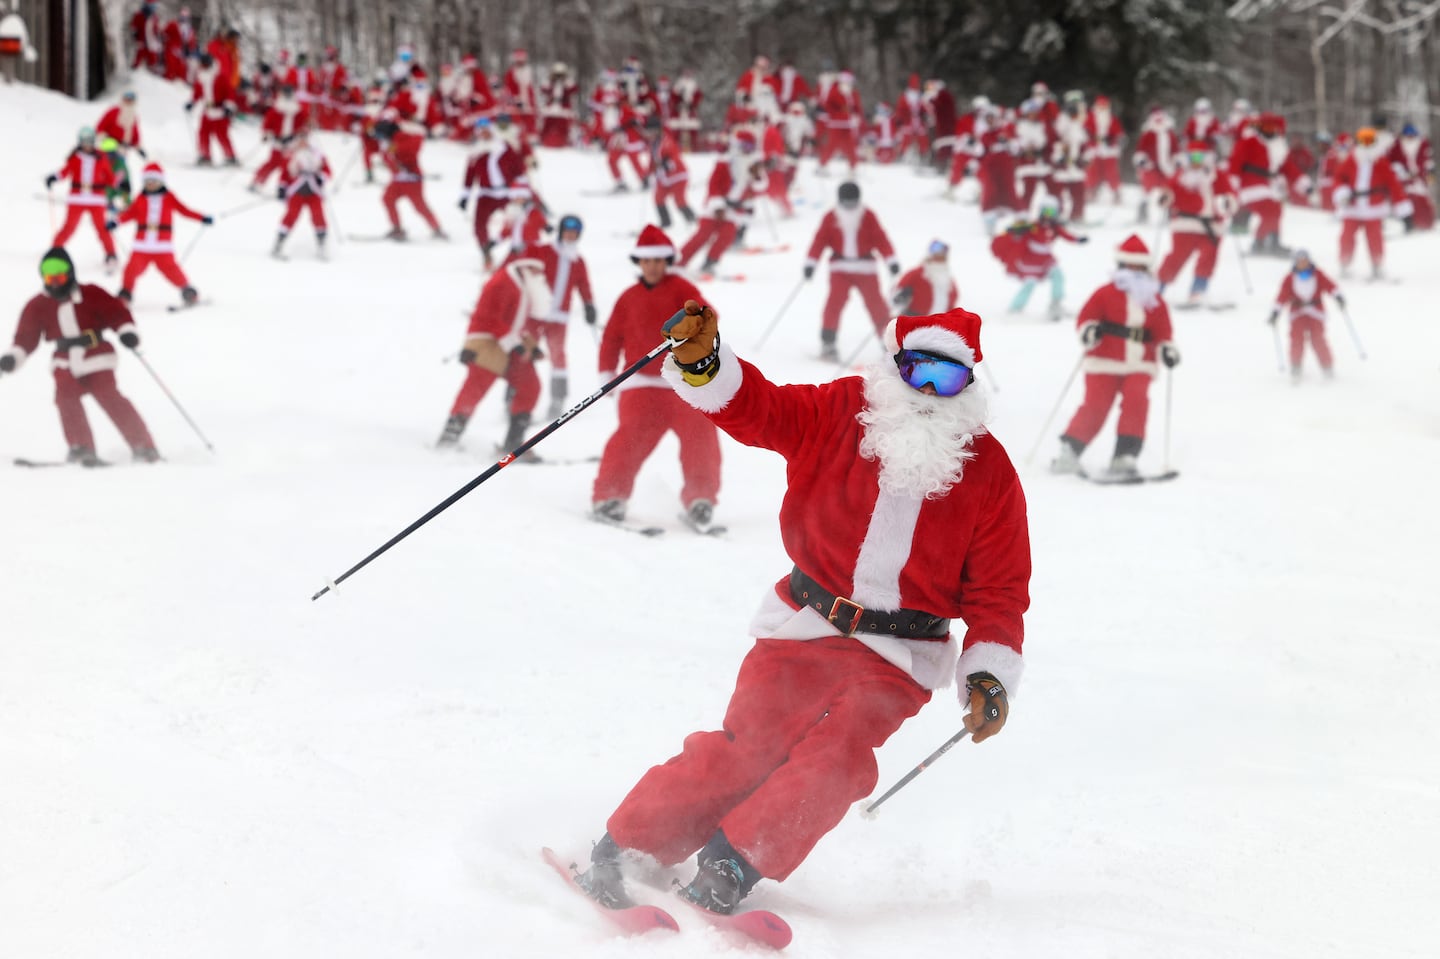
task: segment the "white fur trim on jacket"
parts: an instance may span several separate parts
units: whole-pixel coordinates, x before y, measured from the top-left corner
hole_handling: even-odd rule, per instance
[[[956,679],[962,704],[968,704],[968,694],[965,689],[967,677],[977,672],[988,672],[1001,683],[1009,697],[1015,697],[1023,671],[1023,657],[1009,647],[997,643],[983,642],[964,650],[959,657],[956,667]]]
[[[714,413],[723,409],[737,393],[743,380],[743,373],[738,359],[728,345],[722,342],[719,348],[719,369],[714,379],[702,386],[693,386],[685,381],[672,355],[667,355],[662,368],[662,375],[684,402],[702,412]]]
[[[925,326],[912,330],[902,348],[944,355],[970,366],[974,366],[975,358],[974,350],[963,337],[940,326]],[[897,338],[897,320],[893,318],[887,326],[884,339],[888,350],[891,354],[898,352],[902,347]]]

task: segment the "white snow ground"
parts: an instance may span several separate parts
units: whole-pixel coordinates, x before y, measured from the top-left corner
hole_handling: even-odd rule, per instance
[[[427,146],[431,201],[457,239],[449,245],[336,244],[331,263],[313,264],[307,225],[289,243],[290,263],[267,258],[279,206],[221,221],[185,265],[212,307],[168,315],[177,294],[152,271],[135,302],[147,357],[216,444],[210,456],[134,359],[123,356],[119,382],[147,418],[168,464],[94,471],[0,469],[0,957],[706,956],[735,947],[691,919],[680,935],[619,940],[538,861],[542,844],[583,857],[615,803],[647,767],[674,754],[686,732],[718,724],[760,595],[788,567],[774,524],[784,476],[779,458],[725,441],[724,539],[698,539],[676,525],[678,466],[668,441],[643,471],[632,516],[675,528],[653,542],[585,522],[593,465],[508,469],[319,603],[310,594],[487,466],[504,426],[498,394],[488,398],[460,456],[431,450],[461,375],[451,362],[480,281],[466,219],[454,209],[461,149]],[[994,428],[1020,465],[1029,495],[1035,566],[1025,679],[1005,734],[980,749],[963,743],[894,798],[874,823],[849,817],[786,884],[765,883],[753,898],[793,922],[792,956],[1214,957],[1435,956],[1440,937],[1440,729],[1435,477],[1440,470],[1437,236],[1395,242],[1390,267],[1403,285],[1346,285],[1368,363],[1332,321],[1339,377],[1293,387],[1277,372],[1265,315],[1285,265],[1252,260],[1247,296],[1228,242],[1215,292],[1240,299],[1233,312],[1176,314],[1184,362],[1174,379],[1173,484],[1107,490],[1044,472],[1064,419],[1051,423],[1034,464],[1023,462],[1078,353],[1070,328],[1043,320],[1043,288],[1024,318],[1003,315],[1012,287],[988,253],[975,208],[938,201],[939,184],[902,169],[864,169],[860,179],[909,266],[933,235],[949,239],[965,303],[987,317],[983,346],[1000,386]],[[38,287],[34,268],[50,234],[41,181],[103,107],[15,86],[0,90],[0,315],[8,325]],[[804,174],[802,214],[777,226],[789,254],[731,258],[750,282],[709,285],[730,342],[779,380],[816,381],[835,372],[814,359],[824,280],[805,290],[763,352],[752,346],[798,278],[803,249],[835,184]],[[598,156],[544,154],[540,180],[552,207],[586,217],[585,248],[603,314],[633,275],[625,253],[648,201],[581,196],[608,183]],[[213,213],[247,203],[246,174],[195,170],[178,90],[140,83],[145,136],[182,199]],[[0,451],[6,459],[64,454],[45,358],[0,381]],[[880,753],[883,790],[959,727],[953,691],[942,693]],[[1120,210],[1086,247],[1061,247],[1074,307],[1101,281],[1130,211]],[[573,458],[598,453],[614,422],[608,400],[564,427],[540,452]],[[346,232],[383,231],[378,189],[358,186],[354,168],[333,206]],[[1321,215],[1288,211],[1285,232],[1333,270],[1336,227]],[[594,345],[577,312],[570,343],[577,393],[592,386]],[[1147,469],[1164,460],[1164,384],[1155,384]],[[71,245],[84,278],[102,282],[99,245],[85,231]],[[103,415],[91,409],[102,454],[124,461],[128,451]],[[841,349],[855,349],[867,325],[857,301],[845,317]],[[1114,434],[1105,432],[1089,456],[1101,466]],[[697,203],[709,163],[693,162]],[[337,168],[350,146],[327,140]]]

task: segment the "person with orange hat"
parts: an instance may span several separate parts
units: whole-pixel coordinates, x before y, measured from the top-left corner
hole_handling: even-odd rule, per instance
[[[1170,313],[1160,294],[1160,282],[1150,273],[1151,253],[1139,236],[1132,235],[1117,248],[1117,269],[1111,281],[1098,289],[1083,306],[1076,320],[1084,355],[1083,366],[1086,372],[1084,399],[1061,436],[1060,454],[1050,465],[1055,473],[1084,473],[1079,458],[1101,428],[1118,396],[1119,413],[1115,451],[1105,479],[1119,481],[1139,479],[1138,457],[1144,444],[1149,407],[1148,390],[1160,363],[1171,369],[1180,362],[1180,353],[1174,344]]]
[[[1342,225],[1340,240],[1341,276],[1347,276],[1355,253],[1357,234],[1363,231],[1369,251],[1374,279],[1382,279],[1384,255],[1383,221],[1390,215],[1405,217],[1412,215],[1413,207],[1382,147],[1377,141],[1377,131],[1366,126],[1356,132],[1354,149],[1337,171],[1334,200]]]
[[[592,514],[598,521],[619,523],[625,519],[636,476],[661,439],[671,431],[677,435],[682,478],[681,503],[687,521],[700,529],[711,525],[721,483],[721,454],[718,432],[703,414],[684,403],[661,378],[661,362],[658,357],[621,385],[618,395],[618,425],[606,444],[592,489]],[[659,343],[656,318],[672,315],[687,302],[703,298],[695,285],[669,269],[677,255],[671,239],[655,225],[645,226],[629,256],[641,272],[638,281],[619,295],[601,338],[598,359],[601,380],[612,379],[618,369],[634,364]]]
[[[1242,210],[1257,217],[1252,255],[1288,256],[1290,251],[1281,244],[1280,230],[1284,199],[1288,188],[1308,193],[1308,179],[1295,162],[1285,138],[1285,121],[1275,113],[1263,113],[1239,137],[1229,158],[1228,169],[1237,186],[1237,198]]]
[[[1193,308],[1202,305],[1215,267],[1226,224],[1238,206],[1229,175],[1215,168],[1214,158],[1205,141],[1197,140],[1189,143],[1185,165],[1170,178],[1161,200],[1170,209],[1171,249],[1159,268],[1158,277],[1162,289],[1172,283],[1193,256],[1196,260],[1191,288],[1184,307]]]
[[[1002,732],[1023,671],[1024,615],[1029,605],[1030,549],[1024,492],[1006,451],[988,427],[988,397],[972,376],[981,358],[981,317],[965,310],[891,320],[884,332],[885,355],[860,374],[820,384],[775,385],[720,338],[716,310],[692,299],[656,333],[680,340],[663,364],[663,375],[681,401],[744,445],[775,451],[785,459],[788,482],[778,515],[789,569],[765,588],[750,630],[756,641],[740,665],[723,724],[685,736],[680,754],[648,770],[612,812],[577,884],[602,907],[621,908],[633,902],[626,887],[626,853],[649,856],[668,867],[697,855],[695,878],[678,890],[680,899],[718,914],[733,914],[761,881],[784,882],[877,784],[876,751],[939,691],[955,687],[965,729],[977,745]]]
[[[176,259],[173,242],[173,220],[176,214],[195,220],[206,226],[213,225],[213,217],[195,211],[187,206],[168,190],[163,169],[158,163],[150,162],[142,170],[142,191],[118,218],[118,223],[135,223],[137,228],[130,258],[124,269],[119,299],[130,303],[136,281],[151,265],[181,290],[184,306],[192,306],[198,302],[198,293]]]

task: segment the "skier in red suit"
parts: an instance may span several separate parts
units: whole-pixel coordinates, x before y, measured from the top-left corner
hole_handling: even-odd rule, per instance
[[[198,105],[202,109],[197,135],[198,165],[211,165],[211,140],[218,140],[228,166],[239,165],[229,135],[230,120],[236,108],[235,93],[228,85],[228,81],[209,54],[202,54],[192,89],[192,97],[185,107],[188,113]]]
[[[1347,275],[1355,253],[1357,233],[1364,231],[1372,266],[1372,276],[1377,279],[1383,276],[1384,251],[1383,220],[1392,214],[1403,218],[1412,215],[1413,208],[1380,144],[1375,129],[1366,127],[1357,131],[1355,148],[1337,172],[1334,202],[1342,222],[1340,241],[1340,258],[1343,276]]]
[[[516,49],[512,52],[510,65],[504,76],[503,84],[510,112],[523,132],[525,139],[533,137],[536,131],[536,118],[538,110],[536,82],[527,52],[522,49]]]
[[[151,162],[145,166],[142,175],[143,190],[118,219],[119,223],[136,223],[137,231],[130,258],[124,270],[119,298],[127,302],[131,301],[136,280],[152,265],[181,290],[183,301],[190,305],[198,301],[198,293],[189,281],[174,255],[173,236],[173,219],[176,214],[196,220],[206,226],[213,224],[213,217],[192,210],[166,189],[164,172],[159,164]]]
[[[131,19],[130,26],[131,36],[135,49],[131,65],[132,71],[142,67],[154,73],[160,73],[163,48],[161,22],[154,3],[143,3]]]
[[[1333,377],[1333,356],[1325,332],[1325,311],[1323,296],[1330,295],[1343,311],[1346,303],[1334,281],[1316,267],[1305,250],[1296,250],[1291,271],[1283,281],[1267,323],[1277,325],[1282,309],[1287,310],[1290,321],[1289,338],[1289,362],[1292,381],[1299,382],[1302,372],[1302,363],[1306,341],[1312,348],[1325,378]]]
[[[1059,320],[1063,312],[1065,276],[1054,255],[1054,243],[1059,238],[1079,245],[1088,242],[1088,237],[1073,234],[1060,223],[1058,204],[1052,198],[1042,204],[1039,217],[1033,222],[1022,219],[1013,221],[1002,236],[992,242],[992,250],[1005,266],[1007,273],[1021,280],[1021,285],[1012,299],[1007,312],[1014,314],[1023,313],[1034,290],[1042,280],[1048,280],[1052,292],[1048,312],[1050,320]]]
[[[578,244],[583,231],[583,221],[576,215],[565,215],[559,220],[557,240],[552,247],[544,247],[547,282],[552,293],[550,312],[532,317],[529,327],[538,340],[542,342],[551,367],[549,419],[558,418],[564,411],[564,405],[568,392],[568,367],[565,343],[574,294],[578,293],[583,309],[585,322],[593,328],[598,318],[585,260],[580,254]]]
[[[1111,203],[1119,203],[1119,161],[1121,146],[1125,136],[1124,131],[1118,119],[1113,115],[1109,98],[1104,96],[1098,96],[1085,117],[1085,129],[1093,148],[1090,165],[1086,168],[1086,183],[1091,199],[1096,197],[1101,186],[1105,186],[1111,191]]]
[[[272,256],[281,258],[283,245],[302,212],[308,212],[315,230],[318,256],[325,259],[325,242],[327,234],[327,223],[324,204],[326,188],[332,176],[331,169],[325,156],[312,142],[308,132],[302,131],[297,135],[280,188],[280,195],[287,205],[272,251]]]
[[[721,727],[688,735],[679,754],[646,772],[613,812],[578,884],[596,901],[613,909],[627,904],[622,851],[645,854],[669,867],[698,850],[698,872],[678,895],[702,909],[731,914],[761,879],[783,882],[878,783],[875,751],[940,690],[956,684],[965,727],[977,744],[1002,731],[1020,678],[1031,565],[1025,495],[1003,445],[985,428],[987,397],[969,378],[980,358],[980,317],[965,311],[897,319],[885,329],[886,357],[864,373],[819,384],[776,385],[719,339],[716,312],[696,302],[663,326],[666,335],[684,339],[664,362],[664,376],[678,396],[742,444],[775,451],[785,458],[787,482],[778,524],[791,568],[766,590],[750,629],[757,640],[742,662]],[[669,594],[683,616],[685,591]]]
[[[890,241],[874,212],[861,204],[859,186],[851,181],[840,185],[837,192],[838,206],[825,214],[807,253],[803,274],[805,281],[812,278],[821,256],[828,250],[831,254],[829,264],[830,288],[822,316],[821,340],[822,348],[821,359],[839,362],[836,343],[841,315],[852,289],[860,292],[877,334],[884,330],[889,318],[889,308],[881,290],[876,261],[877,256],[884,260],[892,276],[899,275],[899,264]]]
[[[647,127],[652,139],[651,169],[654,175],[654,198],[659,224],[662,229],[668,229],[672,223],[669,204],[674,203],[678,212],[687,223],[694,224],[696,217],[687,200],[686,193],[689,183],[689,175],[677,135],[654,124]]]
[[[1217,153],[1221,134],[1221,124],[1214,112],[1211,102],[1206,98],[1198,98],[1195,103],[1190,117],[1186,122],[1183,132],[1183,136],[1186,142],[1191,144],[1198,143],[1204,144],[1205,149],[1212,153]]]
[[[527,199],[531,193],[524,163],[517,152],[503,139],[496,135],[490,118],[480,117],[475,121],[476,149],[467,164],[459,207],[463,212],[474,199],[474,232],[481,249],[485,270],[493,268],[492,249],[495,241],[490,236],[489,224],[492,217],[515,199]]]
[[[827,163],[838,152],[847,160],[852,175],[858,162],[857,149],[860,129],[864,116],[860,95],[856,88],[853,74],[843,70],[821,104],[823,112],[824,143],[820,151],[818,171],[823,174]]]
[[[437,445],[441,448],[456,447],[472,415],[495,381],[503,377],[512,391],[508,402],[509,428],[499,448],[509,452],[523,443],[539,398],[540,384],[534,361],[538,346],[535,336],[525,328],[531,316],[549,311],[551,299],[541,258],[521,258],[496,271],[484,284],[471,318],[459,360],[467,369],[466,379],[456,397]],[[529,452],[522,460],[538,463],[539,457]]]
[[[55,350],[51,365],[56,385],[55,399],[69,451],[67,461],[89,466],[103,465],[97,457],[93,437],[81,400],[88,393],[100,404],[130,446],[135,461],[154,462],[160,458],[147,427],[130,401],[119,392],[114,373],[119,359],[112,344],[103,337],[107,331],[117,334],[122,344],[132,350],[139,346],[139,335],[127,306],[98,286],[78,283],[71,259],[62,247],[49,249],[39,265],[45,291],[31,299],[22,310],[12,346],[0,356],[0,376],[12,373],[45,341],[54,342]]]
[[[96,133],[99,138],[111,137],[126,151],[135,150],[143,160],[147,156],[141,144],[141,135],[136,94],[132,91],[127,91],[122,94],[120,103],[104,112],[96,125]]]
[[[198,41],[189,7],[180,7],[175,19],[166,24],[162,36],[164,48],[164,75],[166,80],[189,82],[191,78],[190,71],[190,61],[198,51]]]
[[[1285,255],[1289,252],[1282,246],[1279,234],[1286,184],[1295,185],[1304,175],[1289,156],[1290,150],[1285,138],[1285,125],[1283,119],[1273,113],[1262,113],[1252,127],[1239,137],[1229,158],[1229,171],[1236,183],[1238,201],[1243,209],[1257,217],[1253,254]]]
[[[900,134],[900,138],[896,153],[902,161],[907,153],[913,148],[920,163],[926,162],[930,153],[930,144],[927,125],[932,116],[922,93],[919,75],[911,73],[906,89],[897,100],[894,116],[894,123]]]
[[[423,192],[424,174],[419,165],[419,154],[425,138],[423,129],[408,121],[397,121],[392,117],[376,125],[376,135],[384,144],[384,159],[393,176],[382,197],[382,202],[392,227],[386,238],[403,242],[409,238],[400,221],[398,204],[401,199],[407,199],[431,230],[434,238],[444,240],[449,239],[428,205]]]
[[[1418,129],[1412,124],[1406,123],[1392,147],[1388,157],[1400,178],[1413,208],[1413,216],[1406,221],[1406,231],[1432,229],[1435,223],[1435,209],[1430,193],[1435,174],[1435,168],[1430,140],[1421,136]]]
[[[1180,363],[1180,354],[1172,341],[1172,323],[1157,280],[1150,273],[1150,252],[1139,236],[1131,235],[1117,250],[1118,268],[1111,281],[1096,291],[1081,309],[1076,323],[1085,352],[1085,391],[1083,401],[1061,437],[1060,455],[1050,465],[1054,473],[1075,473],[1081,470],[1079,457],[1103,425],[1118,395],[1120,404],[1115,451],[1107,475],[1115,479],[1138,478],[1138,456],[1144,444],[1149,405],[1148,391],[1160,361],[1169,369]]]
[[[890,301],[900,315],[921,316],[953,310],[958,304],[959,292],[948,266],[949,245],[937,239],[930,242],[924,261],[900,277]]]
[[[65,221],[53,239],[53,247],[64,247],[83,219],[88,216],[98,235],[105,252],[105,262],[107,270],[113,269],[117,262],[115,243],[107,221],[107,190],[118,186],[117,178],[109,160],[96,149],[96,133],[88,127],[79,131],[76,148],[71,153],[60,170],[47,176],[46,183],[47,191],[60,180],[68,180],[70,184]]]
[[[1229,174],[1215,169],[1212,154],[1204,141],[1198,140],[1189,144],[1186,165],[1170,178],[1162,200],[1170,207],[1171,249],[1159,268],[1158,277],[1162,289],[1172,283],[1193,255],[1196,259],[1191,289],[1185,305],[1192,307],[1200,305],[1205,297],[1228,221],[1236,211],[1237,205]]]
[[[1169,180],[1176,170],[1176,161],[1180,148],[1178,139],[1173,130],[1173,120],[1163,108],[1155,106],[1149,112],[1133,157],[1133,161],[1142,191],[1142,197],[1137,216],[1138,223],[1148,223],[1149,204],[1153,195],[1164,191]]]
[[[559,148],[571,145],[572,130],[577,120],[576,107],[580,89],[571,76],[569,67],[564,62],[555,62],[552,67],[549,79],[540,91],[542,120],[539,140],[544,147]]]
[[[598,519],[623,521],[637,474],[662,438],[673,430],[679,441],[679,456],[683,479],[681,503],[692,523],[709,524],[718,499],[721,477],[721,454],[717,429],[702,414],[683,403],[660,377],[661,360],[659,356],[622,384],[618,391],[618,425],[605,447],[592,491],[592,510]],[[687,301],[702,297],[698,289],[686,279],[667,270],[677,256],[672,242],[657,226],[646,225],[630,255],[641,274],[638,282],[623,292],[617,300],[601,339],[598,358],[601,380],[610,380],[621,369],[630,367],[662,341],[657,319],[674,315]]]
[[[715,164],[709,183],[704,215],[699,218],[696,230],[681,249],[679,259],[680,266],[687,266],[702,249],[707,250],[699,271],[704,277],[713,274],[724,254],[733,246],[753,215],[755,198],[763,193],[767,182],[763,166],[763,157],[758,153],[756,136],[750,130],[741,129],[734,132],[730,154]]]
[[[310,127],[310,110],[296,98],[294,87],[286,83],[280,87],[278,96],[273,104],[266,112],[261,125],[262,139],[271,145],[271,153],[268,159],[256,172],[250,185],[252,192],[257,191],[264,187],[272,173],[283,174],[288,162],[288,149],[297,133]]]

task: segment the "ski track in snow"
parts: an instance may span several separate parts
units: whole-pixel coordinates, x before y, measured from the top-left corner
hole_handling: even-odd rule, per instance
[[[122,352],[119,382],[151,425],[166,465],[102,471],[0,469],[5,588],[0,642],[0,955],[70,957],[725,956],[733,946],[679,909],[680,935],[618,940],[539,863],[541,845],[583,858],[621,795],[691,731],[719,723],[760,595],[788,569],[774,520],[785,477],[779,458],[726,441],[719,539],[679,530],[676,447],[667,439],[640,475],[628,519],[675,529],[650,542],[585,522],[593,470],[508,468],[319,603],[310,594],[486,467],[504,426],[499,388],[485,400],[457,456],[430,452],[463,374],[451,363],[481,279],[467,219],[454,208],[463,150],[427,144],[428,198],[455,240],[449,244],[331,244],[331,262],[314,264],[310,227],[301,221],[280,264],[269,257],[280,204],[218,222],[184,265],[211,307],[168,315],[179,294],[152,270],[138,284],[135,306],[147,358],[217,446],[211,457],[137,362]],[[1026,481],[1035,563],[1025,676],[1004,735],[978,749],[965,742],[890,801],[874,823],[848,816],[787,883],[763,883],[753,898],[794,925],[793,957],[968,954],[1022,959],[1430,956],[1440,936],[1440,764],[1434,478],[1440,470],[1440,327],[1435,322],[1437,236],[1393,245],[1388,266],[1404,285],[1344,284],[1370,359],[1361,364],[1337,315],[1329,326],[1339,377],[1293,387],[1276,371],[1267,311],[1286,264],[1252,258],[1246,295],[1228,236],[1212,291],[1238,309],[1180,314],[1170,462],[1184,473],[1173,483],[1104,489],[1043,470],[1080,390],[1068,396],[1033,465],[1023,462],[1078,352],[1069,324],[1044,321],[1043,288],[1024,318],[1003,313],[1014,286],[990,255],[975,207],[937,200],[942,183],[904,168],[864,168],[859,179],[909,268],[934,236],[948,240],[964,304],[987,317],[983,346],[998,392],[994,427]],[[797,280],[811,233],[841,177],[818,179],[805,167],[796,220],[753,224],[749,243],[790,243],[791,252],[729,263],[749,281],[705,287],[734,348],[779,381],[820,381],[836,371],[815,358],[825,276],[805,288],[762,353],[751,349]],[[7,343],[51,228],[36,186],[103,109],[27,88],[0,87],[1,318]],[[626,255],[649,198],[582,196],[609,183],[599,154],[543,152],[538,185],[553,211],[580,213],[601,317],[634,275]],[[244,205],[246,174],[195,170],[178,89],[139,82],[145,140],[181,199],[207,213]],[[0,461],[63,455],[46,351],[0,383]],[[947,689],[881,751],[878,794],[959,727],[960,710]],[[1130,213],[1120,210],[1086,247],[1062,247],[1073,311],[1106,274]],[[579,459],[599,452],[615,421],[607,399],[548,439],[539,453]],[[346,186],[332,202],[335,234],[386,229],[377,190]],[[1287,210],[1284,235],[1334,271],[1337,227],[1320,214]],[[577,314],[569,334],[574,398],[594,387],[594,341]],[[81,277],[115,288],[87,225],[71,244]],[[1164,387],[1156,382],[1143,469],[1158,472],[1164,456]],[[840,354],[859,348],[869,325],[856,298],[843,319]],[[100,456],[125,462],[129,451],[92,404]],[[1111,452],[1113,418],[1085,459],[1096,470]],[[338,172],[354,142],[320,138]],[[693,158],[691,192],[697,203],[711,163]],[[683,569],[691,607],[679,626],[676,572]],[[244,154],[258,134],[242,123],[233,136]],[[179,221],[180,250],[198,227]]]

